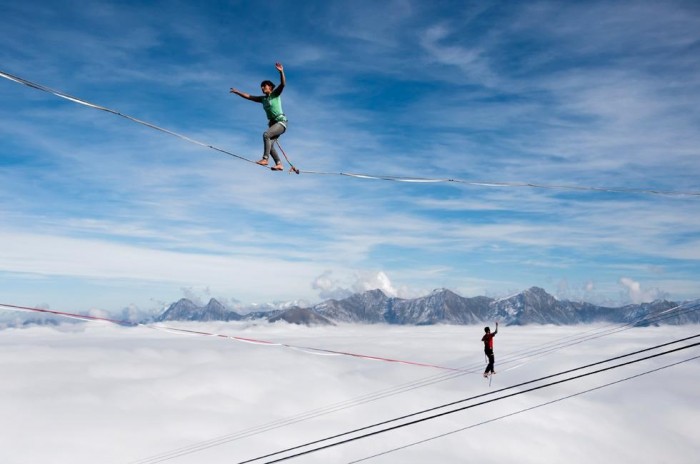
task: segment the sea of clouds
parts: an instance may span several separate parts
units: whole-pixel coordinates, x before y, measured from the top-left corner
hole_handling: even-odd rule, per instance
[[[234,463],[320,438],[658,344],[698,334],[699,326],[636,328],[613,333],[532,358],[518,358],[527,349],[607,332],[599,326],[545,326],[501,327],[496,338],[496,375],[491,386],[483,377],[482,326],[370,326],[304,327],[285,324],[215,323],[177,325],[206,332],[468,369],[474,372],[458,376],[444,370],[344,356],[320,355],[277,345],[261,345],[222,338],[181,334],[144,327],[129,328],[103,323],[88,323],[0,330],[0,463],[104,464],[151,463],[159,456],[173,463]],[[692,463],[700,453],[700,433],[697,428],[700,399],[700,360],[696,360],[366,461],[379,463],[548,462],[587,463],[593,462]],[[288,461],[308,463],[349,462],[488,420],[700,354],[698,347],[593,376],[506,399]],[[291,424],[260,432],[288,418],[296,418]],[[298,422],[300,415],[317,416]],[[417,382],[430,384],[412,390]]]

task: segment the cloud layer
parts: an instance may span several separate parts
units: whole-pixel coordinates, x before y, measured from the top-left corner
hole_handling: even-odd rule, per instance
[[[70,463],[122,463],[135,461],[223,437],[227,443],[178,457],[169,462],[234,462],[360,426],[489,391],[488,385],[478,372],[390,396],[260,434],[251,434],[254,428],[341,402],[347,406],[370,394],[429,379],[437,379],[445,373],[429,369],[345,357],[319,356],[274,346],[245,344],[212,337],[185,336],[143,328],[129,329],[109,325],[93,324],[4,330],[0,360],[5,379],[0,387],[0,444],[6,464],[33,462]],[[607,459],[622,462],[692,462],[700,450],[694,431],[693,407],[699,398],[695,386],[700,378],[700,364],[696,361],[657,374],[653,374],[370,461],[415,463],[431,461],[454,463],[470,459],[487,462],[544,462],[562,457],[575,464]],[[348,326],[310,329],[287,325],[214,324],[189,327],[251,338],[447,365],[482,368],[481,327],[426,327]],[[634,329],[586,342],[508,368],[504,361],[528,349],[589,333],[592,327],[528,327],[502,327],[496,340],[497,372],[492,388],[498,388],[694,334],[696,326]],[[605,374],[497,402],[406,429],[305,457],[306,462],[345,462],[460,428],[692,356],[692,350]],[[229,439],[243,430],[248,438]]]

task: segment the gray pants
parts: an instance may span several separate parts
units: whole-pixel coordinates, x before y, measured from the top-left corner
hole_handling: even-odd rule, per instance
[[[281,164],[280,158],[274,145],[274,143],[286,130],[286,126],[287,122],[270,122],[268,130],[263,133],[264,148],[263,159],[267,160],[271,154],[276,164]]]

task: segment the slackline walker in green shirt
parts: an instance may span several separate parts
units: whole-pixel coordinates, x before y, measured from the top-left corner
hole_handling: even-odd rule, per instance
[[[263,134],[264,150],[262,159],[256,162],[256,163],[267,167],[270,154],[276,163],[271,169],[275,171],[282,171],[283,169],[280,158],[274,145],[274,141],[282,135],[286,130],[288,122],[286,117],[282,109],[281,98],[281,94],[285,86],[286,82],[283,65],[279,62],[274,64],[280,75],[280,83],[277,87],[273,82],[266,80],[261,83],[261,89],[264,95],[260,96],[254,96],[240,91],[234,88],[230,88],[230,92],[252,101],[262,103],[264,109],[268,119],[268,128]]]

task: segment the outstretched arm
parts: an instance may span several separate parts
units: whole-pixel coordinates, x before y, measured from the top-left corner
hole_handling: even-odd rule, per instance
[[[251,95],[244,92],[242,92],[234,88],[230,88],[230,92],[248,100],[256,102],[260,102],[260,98],[256,96],[251,96]]]
[[[281,94],[286,84],[286,78],[283,65],[278,62],[274,65],[279,72],[280,76],[280,83],[275,89],[273,93],[277,95]]]
[[[494,337],[498,332],[498,322],[495,323],[496,326],[495,331],[493,333]]]

